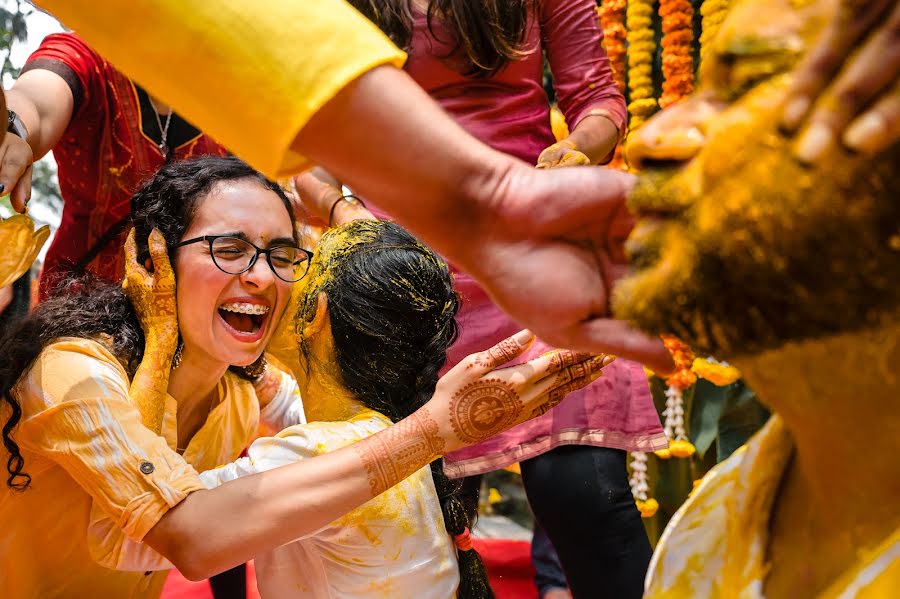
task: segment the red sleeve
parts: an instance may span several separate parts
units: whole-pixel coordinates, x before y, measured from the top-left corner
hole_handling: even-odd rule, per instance
[[[102,92],[103,84],[102,77],[105,61],[77,35],[73,33],[49,34],[37,49],[30,55],[21,72],[37,68],[49,70],[57,74],[67,82],[73,94],[74,103],[73,120],[82,108],[97,105],[93,100],[95,95]]]
[[[596,12],[595,0],[544,0],[542,4],[541,27],[542,42],[550,64],[559,107],[565,117],[570,130],[575,128],[580,121],[592,111],[596,111],[610,119],[622,135],[625,130],[627,115],[624,97],[616,85],[608,57],[602,45],[603,35]]]

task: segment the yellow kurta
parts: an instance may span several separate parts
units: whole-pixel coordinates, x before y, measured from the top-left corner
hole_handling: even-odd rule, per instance
[[[123,367],[102,344],[85,339],[65,338],[46,347],[15,389],[24,414],[13,435],[20,448],[33,483],[26,492],[14,492],[4,484],[0,489],[0,595],[3,599],[70,597],[146,598],[159,596],[167,572],[115,571],[141,561],[136,554],[144,547],[139,542],[167,511],[193,491],[205,488],[196,473],[234,460],[253,439],[259,424],[260,408],[252,385],[229,373],[219,383],[217,398],[205,424],[192,439],[183,457],[176,453],[176,401],[167,396],[162,438],[142,426],[138,411],[128,398],[129,379]],[[9,415],[5,410],[0,418],[4,423]]]
[[[132,79],[172,106],[189,121],[271,178],[298,173],[307,161],[290,147],[305,123],[341,89],[367,71],[384,63],[401,67],[406,57],[371,23],[342,0],[273,0],[249,3],[243,0],[132,0],[126,3],[110,0],[38,0],[39,4],[53,13]]]
[[[717,598],[764,599],[763,584],[769,568],[767,557],[769,519],[777,490],[793,449],[789,434],[778,417],[774,415],[767,424],[748,444],[710,472],[669,524],[658,545],[648,572],[645,599]],[[900,530],[897,530],[874,551],[860,555],[856,563],[849,563],[843,575],[815,599],[879,599],[897,596],[900,585]]]

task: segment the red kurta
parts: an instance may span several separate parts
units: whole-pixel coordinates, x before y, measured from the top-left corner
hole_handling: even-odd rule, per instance
[[[24,68],[47,68],[48,61],[59,61],[78,77],[83,95],[64,134],[53,150],[58,166],[59,185],[64,204],[61,223],[45,258],[40,283],[41,299],[45,298],[53,283],[72,272],[73,266],[79,263],[101,237],[130,214],[130,198],[141,183],[164,164],[165,158],[157,143],[143,132],[137,87],[74,33],[50,34],[29,58]],[[128,227],[121,227],[121,231],[110,239],[87,267],[90,271],[110,280],[118,280],[124,273],[122,248]],[[173,159],[184,159],[201,155],[228,155],[228,150],[207,136],[200,133],[172,149]]]

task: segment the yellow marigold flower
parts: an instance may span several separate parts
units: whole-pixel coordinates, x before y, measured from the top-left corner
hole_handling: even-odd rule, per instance
[[[650,498],[644,501],[640,500],[636,500],[636,504],[641,514],[641,518],[650,518],[654,516],[658,510],[659,506],[658,502],[654,498]]]
[[[672,455],[670,448],[665,448],[654,451],[654,454],[658,457],[662,459],[671,459]]]
[[[494,505],[502,501],[502,496],[499,491],[495,488],[491,487],[488,494],[488,502],[490,505]]]
[[[551,109],[550,118],[551,116],[551,128],[555,138],[558,141],[566,138],[569,134],[569,130],[564,116],[558,108],[554,106]]]
[[[669,451],[673,457],[682,458],[687,458],[692,456],[697,452],[694,446],[689,440],[675,440],[670,443]]]
[[[741,378],[741,372],[736,368],[726,363],[722,363],[702,358],[698,358],[694,360],[691,370],[694,374],[707,380],[718,386],[725,386],[733,383]]]

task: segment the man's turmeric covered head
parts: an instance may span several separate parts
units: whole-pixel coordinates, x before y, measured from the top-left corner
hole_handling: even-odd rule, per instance
[[[664,111],[631,136],[626,152],[631,161],[644,168],[629,203],[640,219],[626,246],[636,271],[617,288],[613,303],[617,314],[654,333],[673,333],[699,349],[725,357],[773,349],[790,340],[813,339],[897,319],[900,304],[900,148],[896,144],[875,158],[858,157],[838,148],[812,168],[800,164],[789,154],[790,139],[777,129],[781,106],[785,99],[789,71],[837,9],[837,1],[742,0],[735,4],[716,36],[700,72],[700,87],[692,97]]]

